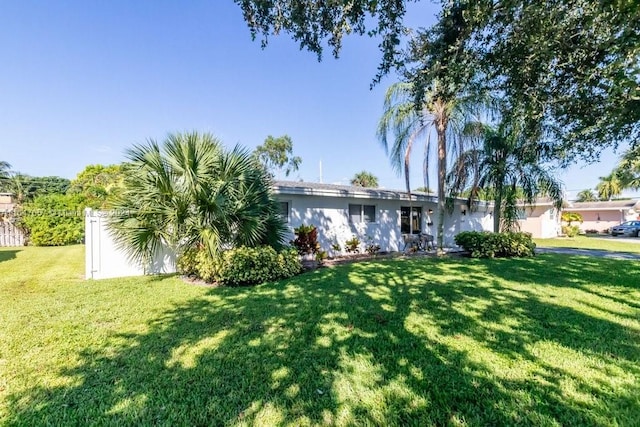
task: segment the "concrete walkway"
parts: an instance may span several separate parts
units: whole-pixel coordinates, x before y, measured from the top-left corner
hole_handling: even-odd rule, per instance
[[[536,253],[552,253],[574,255],[590,256],[614,259],[640,260],[640,254],[635,253],[617,252],[608,251],[604,250],[588,249],[565,248],[545,247],[536,247]]]

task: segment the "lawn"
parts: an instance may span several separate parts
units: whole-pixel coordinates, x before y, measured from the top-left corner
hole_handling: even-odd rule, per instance
[[[638,240],[630,242],[609,237],[608,239],[601,236],[577,236],[572,238],[567,237],[563,237],[543,239],[534,239],[536,244],[541,247],[575,248],[580,249],[593,249],[620,252],[640,253],[640,238],[632,238]]]
[[[417,258],[367,262],[317,270],[292,279],[251,288],[207,288],[184,283],[177,277],[154,277],[96,281],[82,281],[82,246],[58,248],[19,248],[0,251],[0,425],[340,425],[521,425],[638,426],[640,409],[640,264],[633,261],[552,255],[513,260],[490,260]]]

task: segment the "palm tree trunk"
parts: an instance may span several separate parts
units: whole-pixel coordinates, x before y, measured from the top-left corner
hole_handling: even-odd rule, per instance
[[[438,140],[438,214],[437,237],[437,251],[438,255],[442,255],[444,252],[443,248],[444,238],[445,199],[446,171],[446,133],[448,122],[448,118],[445,110],[443,107],[438,116],[436,122],[436,129]]]
[[[503,193],[503,185],[500,183],[503,181],[497,181],[499,182],[496,186],[496,196],[494,202],[493,230],[496,233],[500,232],[501,213]]]

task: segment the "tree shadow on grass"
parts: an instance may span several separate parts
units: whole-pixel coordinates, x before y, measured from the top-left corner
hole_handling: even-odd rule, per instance
[[[2,262],[12,260],[16,258],[18,252],[22,251],[21,250],[9,249],[11,250],[3,249],[1,250],[0,251],[0,262]]]
[[[67,384],[49,387],[35,385],[23,394],[10,395],[8,425],[58,424],[239,425],[452,425],[466,423],[473,425],[607,425],[613,418],[622,425],[637,413],[640,387],[629,378],[639,378],[637,329],[545,300],[534,290],[510,285],[526,279],[539,288],[549,286],[545,279],[538,284],[524,265],[516,263],[508,281],[497,280],[491,263],[441,261],[436,259],[362,263],[316,271],[282,282],[250,288],[215,288],[206,296],[178,306],[153,319],[143,334],[114,334],[102,347],[80,349],[81,363],[60,371]],[[569,276],[563,286],[570,286],[578,272],[566,271]],[[614,386],[626,381],[626,387]]]

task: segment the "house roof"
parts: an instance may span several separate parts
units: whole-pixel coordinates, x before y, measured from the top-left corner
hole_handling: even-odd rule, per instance
[[[383,189],[377,188],[369,188],[352,186],[305,182],[283,181],[276,181],[274,184],[274,192],[278,194],[326,196],[359,198],[380,199],[409,200],[408,195],[405,191]],[[437,202],[437,197],[428,193],[416,192],[412,192],[412,199],[418,201]]]
[[[570,202],[567,208],[568,210],[583,211],[598,211],[611,210],[616,211],[633,209],[640,212],[640,200],[632,200],[615,200],[609,201],[587,202]]]
[[[273,188],[275,194],[292,195],[302,195],[325,196],[352,198],[395,200],[409,201],[407,191],[376,188],[369,188],[353,186],[328,184],[308,182],[280,181],[275,181]],[[437,195],[415,191],[411,193],[412,201],[437,203]],[[468,199],[462,198],[455,198],[458,202],[466,204]],[[493,203],[478,202],[478,206],[488,206]]]

